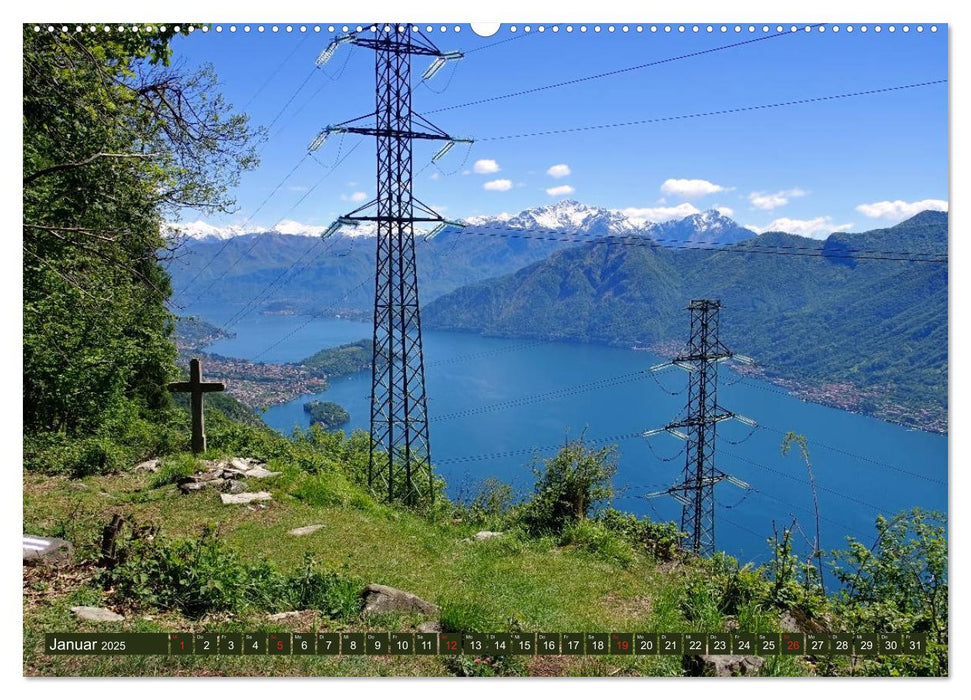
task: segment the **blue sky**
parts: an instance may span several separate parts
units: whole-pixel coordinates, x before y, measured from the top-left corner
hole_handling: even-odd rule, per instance
[[[435,167],[425,167],[439,145],[426,142],[415,147],[415,195],[451,218],[511,212],[554,202],[565,197],[658,220],[718,206],[742,224],[819,236],[834,230],[866,230],[894,223],[924,206],[941,207],[948,196],[948,84],[796,106],[548,136],[498,140],[489,137],[674,116],[886,88],[947,78],[947,29],[875,31],[800,32],[618,75],[463,108],[433,111],[458,104],[735,43],[763,35],[761,30],[698,31],[642,32],[547,31],[475,51],[512,35],[505,26],[492,38],[477,37],[464,24],[461,31],[429,34],[441,49],[473,52],[414,90],[413,107],[451,135],[480,139],[470,150],[460,144]],[[245,174],[237,193],[240,211],[232,216],[207,217],[186,213],[184,221],[201,218],[214,225],[272,226],[282,218],[320,227],[374,194],[373,139],[347,136],[341,154],[363,141],[298,208],[292,205],[325,174],[338,155],[340,137],[332,137],[254,216],[253,212],[301,158],[320,128],[373,110],[373,53],[345,44],[322,70],[313,70],[314,60],[332,36],[325,26],[320,33],[197,32],[175,43],[176,56],[191,65],[207,61],[215,65],[227,100],[250,114],[255,124],[269,124],[302,83],[307,82],[271,129],[259,169]],[[416,57],[413,72],[419,75],[429,61]]]

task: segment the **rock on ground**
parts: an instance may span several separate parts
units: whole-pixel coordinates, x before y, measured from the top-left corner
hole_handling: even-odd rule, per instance
[[[441,623],[437,621],[431,621],[429,622],[424,622],[417,626],[417,631],[421,633],[441,633],[442,631]]]
[[[724,677],[749,676],[756,676],[765,663],[765,659],[754,656],[727,655],[696,655],[687,658],[687,667],[694,675]]]
[[[35,564],[62,564],[71,561],[74,556],[74,546],[64,539],[35,536],[23,534],[23,562]]]
[[[364,613],[376,613],[399,612],[412,613],[416,612],[432,616],[437,616],[439,612],[438,606],[423,600],[411,593],[390,587],[377,584],[369,584],[365,589],[363,595]]]
[[[287,533],[293,536],[303,536],[311,534],[323,528],[325,526],[321,524],[314,524],[292,529]]]
[[[268,492],[259,491],[261,492],[249,493],[251,492],[235,494],[220,493],[220,497],[223,504],[245,504],[256,501],[267,501],[272,500],[272,495]]]
[[[140,463],[135,466],[133,471],[142,471],[155,472],[159,471],[160,467],[159,460],[157,459],[152,459]]]
[[[487,531],[479,531],[472,537],[476,541],[481,541],[490,539],[501,536],[503,533],[501,532]]]
[[[200,491],[204,488],[213,488],[235,494],[244,491],[245,487],[232,483],[238,480],[251,478],[260,479],[278,476],[283,472],[269,471],[264,463],[251,458],[234,458],[230,460],[208,460],[204,462],[207,469],[183,478],[178,481],[178,488],[185,494]]]
[[[220,488],[224,493],[237,494],[245,492],[246,488],[245,484],[243,482],[235,480],[225,480]]]
[[[76,616],[84,620],[96,622],[116,622],[124,620],[124,617],[108,609],[88,606],[75,606],[70,609]]]

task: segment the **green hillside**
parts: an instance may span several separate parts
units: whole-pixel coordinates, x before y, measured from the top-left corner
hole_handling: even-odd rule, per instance
[[[260,508],[222,504],[216,488],[184,494],[177,484],[204,465],[187,453],[162,453],[158,472],[122,470],[79,477],[24,471],[24,524],[27,532],[65,538],[76,545],[75,561],[66,567],[24,567],[24,674],[34,676],[196,676],[200,675],[311,676],[686,676],[706,673],[692,656],[299,656],[52,656],[41,653],[45,633],[96,632],[413,632],[429,626],[447,632],[667,631],[672,632],[855,632],[874,629],[930,633],[929,654],[912,656],[836,657],[770,656],[749,672],[760,676],[947,675],[946,544],[938,516],[916,512],[876,521],[882,546],[858,543],[826,557],[853,589],[825,596],[810,568],[796,556],[788,531],[766,546],[770,563],[754,567],[721,554],[701,560],[678,550],[676,527],[610,510],[611,448],[591,449],[574,442],[539,467],[535,490],[523,502],[512,502],[508,488],[493,481],[466,503],[451,503],[441,495],[413,510],[378,503],[366,490],[367,436],[310,430],[290,440],[265,428],[240,426],[213,409],[210,418],[208,459],[244,454],[263,459],[276,475],[248,485],[272,495]],[[362,590],[371,583],[399,588],[439,607],[438,613],[371,613],[362,608]],[[114,514],[126,519],[113,564],[101,558],[102,528]],[[125,617],[115,622],[87,622],[70,611],[75,606],[105,607]],[[291,531],[313,525],[317,529],[297,536]],[[481,531],[502,533],[481,539]]]
[[[768,233],[725,250],[677,250],[635,245],[590,244],[561,251],[513,274],[467,286],[428,304],[422,318],[427,327],[514,337],[556,339],[624,345],[683,342],[687,332],[686,304],[693,298],[718,298],[723,304],[721,338],[734,351],[755,357],[767,375],[811,384],[847,382],[863,393],[857,409],[919,426],[945,429],[947,400],[947,265],[938,263],[863,259],[878,256],[947,255],[947,214],[925,212],[894,227],[860,234],[835,234],[824,242],[780,233]]]

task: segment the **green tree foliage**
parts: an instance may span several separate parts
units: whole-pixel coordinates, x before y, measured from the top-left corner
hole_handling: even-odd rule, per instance
[[[846,619],[860,629],[869,628],[891,631],[925,632],[936,642],[946,644],[948,632],[948,551],[946,535],[946,517],[938,513],[915,509],[890,518],[879,516],[876,521],[877,538],[871,547],[850,537],[847,549],[835,553],[837,565],[834,571],[843,586],[837,598],[843,608]]]
[[[524,506],[522,522],[526,531],[533,535],[552,534],[561,535],[567,526],[585,519],[596,504],[609,499],[613,493],[611,481],[617,469],[615,446],[605,447],[596,450],[590,449],[580,440],[575,440],[566,445],[553,457],[533,466],[536,482],[533,498]]]
[[[229,193],[242,171],[256,165],[246,116],[233,114],[217,90],[216,78],[210,67],[192,71],[171,62],[174,31],[40,32],[24,26],[24,166],[23,220],[24,422],[26,433],[54,432],[81,437],[99,433],[123,404],[133,404],[147,416],[170,405],[164,383],[174,375],[173,317],[164,305],[170,294],[169,278],[158,263],[174,249],[163,235],[163,222],[177,219],[180,208],[191,207],[205,212],[228,211],[233,205]]]

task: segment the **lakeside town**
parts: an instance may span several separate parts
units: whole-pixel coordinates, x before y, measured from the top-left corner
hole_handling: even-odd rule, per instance
[[[815,403],[853,413],[870,416],[910,428],[946,435],[948,428],[947,411],[920,405],[905,405],[890,399],[892,387],[878,386],[864,389],[850,382],[811,382],[782,377],[770,373],[757,364],[734,363],[731,368],[737,374],[771,383],[786,393],[807,402]],[[645,345],[636,345],[630,349],[650,352],[666,357],[675,357],[682,349],[683,345],[675,340]]]
[[[202,362],[206,376],[224,382],[228,393],[250,409],[258,413],[269,407],[290,401],[302,395],[321,393],[329,387],[326,371],[299,363],[258,363],[242,359],[194,351],[191,357],[198,357]],[[188,354],[180,353],[178,365],[187,368],[190,358]]]

